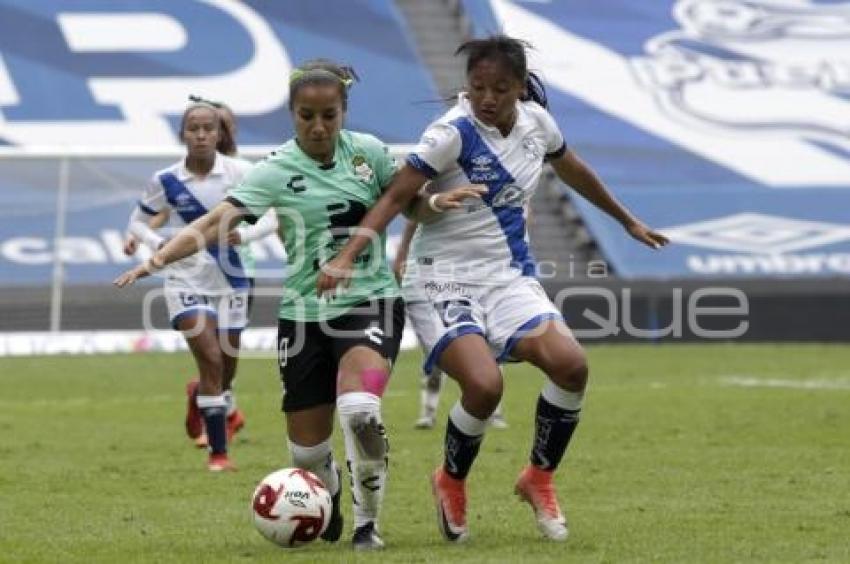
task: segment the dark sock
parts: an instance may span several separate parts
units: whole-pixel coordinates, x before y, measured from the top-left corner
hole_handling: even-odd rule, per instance
[[[558,407],[550,403],[541,395],[538,399],[535,422],[535,436],[530,460],[532,464],[544,470],[554,470],[559,464],[564,455],[573,433],[578,424],[580,410],[569,410]]]
[[[226,454],[227,450],[226,441],[226,416],[227,408],[224,406],[216,406],[214,407],[206,407],[200,409],[203,417],[208,438],[209,447],[211,454]]]
[[[466,478],[477,455],[483,438],[483,434],[478,436],[470,436],[465,434],[458,429],[449,416],[445,438],[445,462],[444,467],[446,472],[454,478],[462,480]]]

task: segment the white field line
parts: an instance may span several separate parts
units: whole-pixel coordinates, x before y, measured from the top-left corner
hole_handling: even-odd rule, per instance
[[[850,380],[846,379],[832,379],[802,380],[771,378],[761,378],[745,376],[728,376],[719,378],[720,385],[739,387],[760,388],[797,389],[814,390],[850,390]]]
[[[83,396],[64,398],[54,398],[48,399],[42,398],[17,400],[13,399],[0,399],[0,410],[16,408],[21,409],[68,408],[85,408],[123,405],[156,404],[173,404],[182,410],[185,405],[185,392],[180,390],[171,395],[159,394],[155,395],[132,397],[127,396],[119,397],[95,397]],[[237,397],[241,400],[249,398],[266,398],[269,394],[261,393],[237,393]],[[382,397],[403,397],[409,395],[405,390],[387,390]]]

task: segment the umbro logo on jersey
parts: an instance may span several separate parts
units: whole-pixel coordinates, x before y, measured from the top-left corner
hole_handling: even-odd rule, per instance
[[[663,231],[673,242],[721,250],[745,253],[775,255],[791,253],[850,240],[850,228],[844,225],[804,220],[754,213],[741,213],[716,219],[667,228]]]
[[[492,158],[486,155],[479,155],[471,160],[474,166],[476,171],[489,171],[490,166],[494,160]]]

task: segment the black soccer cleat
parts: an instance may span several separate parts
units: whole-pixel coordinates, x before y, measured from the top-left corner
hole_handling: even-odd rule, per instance
[[[337,492],[332,497],[332,507],[331,516],[327,528],[320,536],[324,541],[331,542],[335,542],[339,540],[341,536],[343,528],[343,517],[341,513],[341,501],[342,485],[341,472],[338,465],[336,469],[337,473],[339,487]]]
[[[384,543],[377,531],[374,522],[371,521],[355,530],[352,540],[353,547],[357,550],[379,550],[384,548]]]

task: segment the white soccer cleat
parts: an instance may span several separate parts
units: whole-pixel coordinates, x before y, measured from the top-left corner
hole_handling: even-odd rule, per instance
[[[435,425],[435,417],[430,415],[424,415],[417,420],[414,425],[414,429],[432,429]]]

